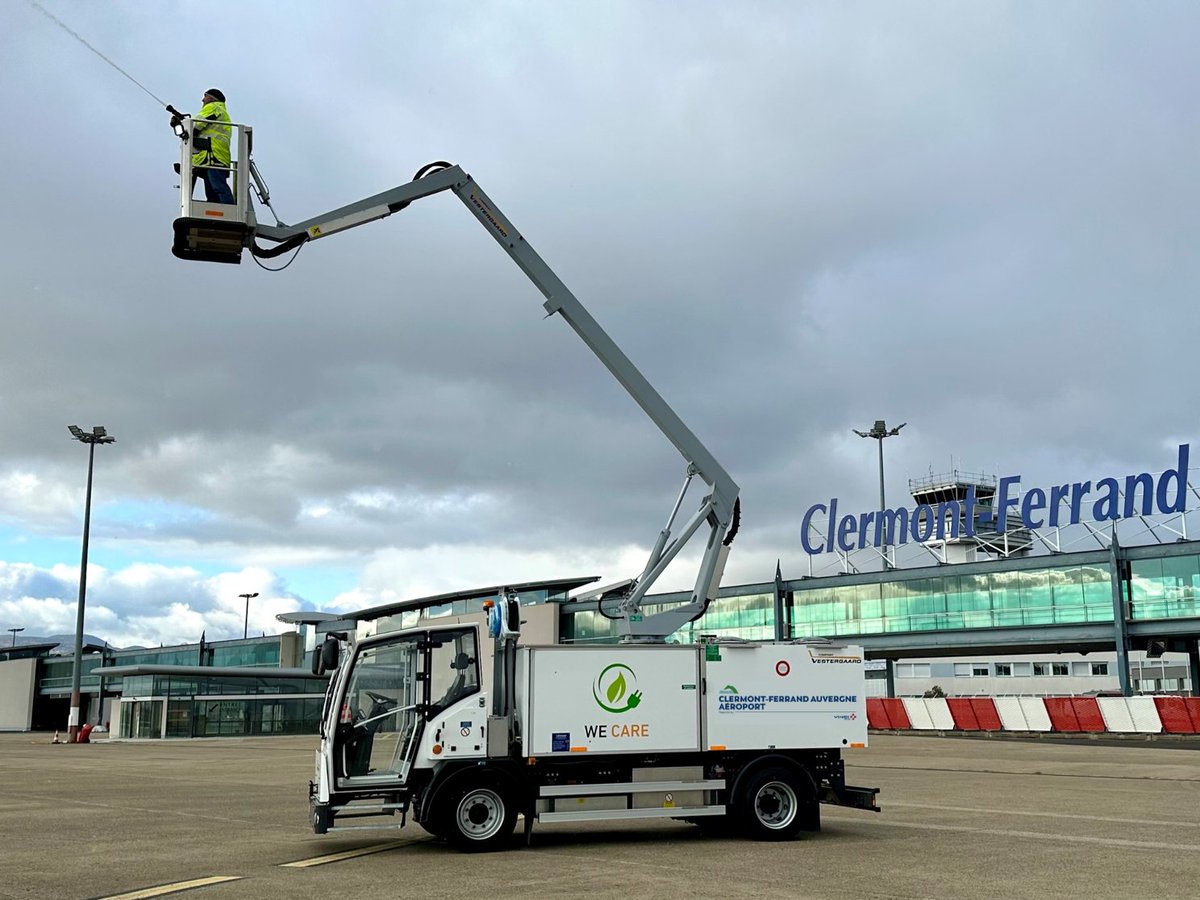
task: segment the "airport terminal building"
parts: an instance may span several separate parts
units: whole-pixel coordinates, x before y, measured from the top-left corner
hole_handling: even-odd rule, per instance
[[[1200,542],[1187,538],[1186,508],[1166,489],[1170,469],[1157,481],[1143,473],[1113,484],[1111,509],[1133,511],[1144,523],[1156,490],[1159,511],[1177,516],[1147,527],[1153,541],[1125,547],[1114,524],[1107,532],[1085,523],[1095,547],[1069,552],[1057,532],[1052,541],[1031,528],[1046,498],[1034,489],[1012,497],[1012,479],[948,476],[909,483],[916,508],[837,517],[837,500],[814,505],[805,515],[804,548],[827,553],[832,546],[843,566],[835,574],[785,578],[778,567],[771,581],[723,588],[705,613],[670,638],[688,644],[707,634],[747,640],[829,640],[863,645],[867,655],[869,696],[1055,696],[1146,693],[1200,696]],[[288,614],[300,630],[261,638],[135,650],[85,647],[83,669],[86,721],[108,724],[119,737],[156,738],[305,733],[317,728],[327,682],[309,671],[310,653],[324,630],[350,630],[362,636],[434,621],[483,623],[483,603],[507,588],[518,591],[524,609],[524,641],[531,643],[603,643],[617,640],[611,609],[629,582],[595,589],[595,578],[577,578],[443,594],[364,610],[339,620],[329,614]],[[66,726],[73,658],[51,655],[52,645],[20,644],[0,652],[0,730],[52,730]],[[899,521],[901,513],[925,564],[896,567],[887,534],[875,556],[885,567],[863,572],[853,562],[854,541],[869,536],[871,516]],[[689,599],[684,593],[648,596],[648,614]],[[1181,496],[1187,473],[1187,445],[1175,473]],[[904,545],[906,533],[894,530],[890,539]],[[813,510],[826,511],[825,523],[815,524]],[[1065,485],[1059,501],[1070,504],[1070,485]]]

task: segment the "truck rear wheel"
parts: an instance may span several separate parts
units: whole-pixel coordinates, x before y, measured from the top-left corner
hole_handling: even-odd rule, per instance
[[[778,841],[794,838],[802,829],[812,830],[812,819],[816,802],[810,781],[795,771],[782,767],[771,767],[752,775],[740,789],[735,804],[735,811],[747,836],[757,840]]]
[[[503,791],[493,786],[474,784],[456,790],[448,800],[445,817],[437,830],[461,849],[471,852],[485,852],[499,849],[511,835],[515,825],[517,811],[509,796]]]

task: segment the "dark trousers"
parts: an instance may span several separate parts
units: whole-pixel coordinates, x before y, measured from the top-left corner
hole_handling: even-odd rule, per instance
[[[234,200],[232,192],[228,184],[229,170],[206,168],[204,169],[194,169],[192,175],[192,186],[193,192],[197,180],[202,178],[204,182],[206,201],[227,204],[234,204]]]

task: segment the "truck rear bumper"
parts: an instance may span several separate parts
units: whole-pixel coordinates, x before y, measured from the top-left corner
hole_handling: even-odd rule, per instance
[[[838,789],[831,787],[826,787],[822,790],[820,800],[823,803],[877,812],[881,811],[877,803],[877,796],[880,792],[880,788],[870,788],[845,785]]]

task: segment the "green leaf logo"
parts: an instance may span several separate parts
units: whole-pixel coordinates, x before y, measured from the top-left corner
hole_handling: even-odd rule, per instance
[[[622,663],[611,663],[603,668],[593,683],[593,696],[599,706],[606,711],[612,713],[623,713],[638,706],[642,699],[642,692],[637,689],[637,676],[632,668]]]
[[[607,689],[607,697],[610,703],[614,704],[625,694],[627,687],[624,674],[620,672]]]

